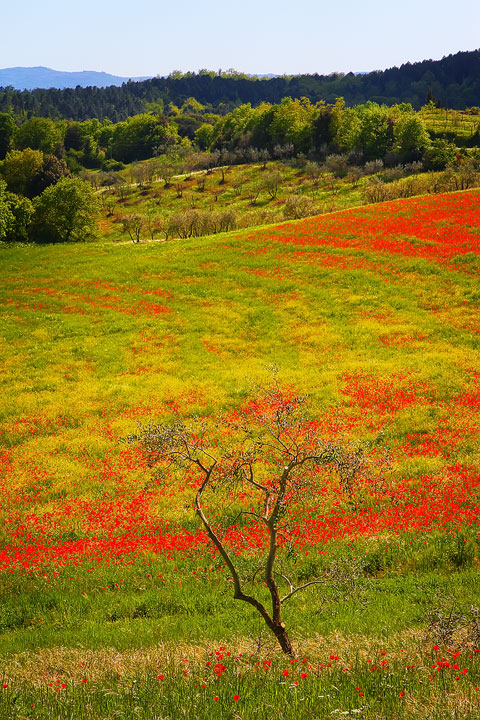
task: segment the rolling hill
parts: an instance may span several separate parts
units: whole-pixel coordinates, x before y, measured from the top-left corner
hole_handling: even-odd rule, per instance
[[[461,710],[464,720],[478,718],[479,659],[478,606],[480,463],[479,449],[480,357],[479,326],[480,190],[391,201],[297,221],[199,238],[134,245],[108,242],[0,248],[1,383],[3,400],[0,421],[0,613],[2,674],[0,716],[12,719],[136,717],[264,718],[265,706],[283,718],[329,718],[341,713],[364,718],[395,717],[448,719]],[[298,647],[295,658],[280,656],[260,630],[253,611],[232,600],[232,578],[201,527],[191,501],[200,481],[194,470],[152,472],[152,458],[124,439],[143,425],[202,416],[216,452],[231,445],[231,426],[241,409],[263,416],[254,394],[273,362],[279,369],[278,379],[291,395],[310,395],[311,429],[351,439],[366,436],[387,444],[391,466],[346,494],[333,475],[315,468],[299,500],[282,516],[279,579],[298,585],[320,578],[323,583],[296,594],[285,607],[285,619]],[[248,571],[251,592],[267,593],[256,565],[268,542],[264,524],[252,515],[253,494],[242,493],[226,500],[221,484],[204,502],[215,513],[231,555]],[[267,447],[267,474],[279,470]]]

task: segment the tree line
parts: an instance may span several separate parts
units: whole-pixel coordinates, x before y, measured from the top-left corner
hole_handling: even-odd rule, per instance
[[[456,143],[428,132],[423,116],[407,102],[389,106],[370,101],[350,108],[342,97],[330,105],[322,101],[313,103],[307,98],[294,99],[285,96],[279,103],[244,104],[224,115],[210,113],[194,98],[188,98],[180,108],[170,105],[167,112],[142,113],[116,123],[95,118],[82,122],[33,117],[20,123],[9,113],[0,113],[0,161],[14,150],[37,150],[65,161],[70,171],[79,172],[83,168],[113,171],[123,169],[124,164],[174,153],[181,154],[193,148],[211,153],[230,153],[229,164],[303,155],[317,159],[332,153],[354,153],[355,164],[372,160],[390,158],[391,163],[425,160],[427,168],[445,167],[449,157],[456,152]],[[462,139],[463,144],[473,147],[480,145],[479,128],[470,137]],[[471,118],[477,118],[473,108]]]
[[[337,97],[344,97],[348,105],[362,104],[369,100],[389,105],[407,102],[417,109],[431,99],[441,106],[459,109],[480,105],[480,50],[469,52],[459,52],[437,61],[429,60],[407,64],[385,70],[359,74],[332,73],[328,75],[310,74],[270,77],[253,77],[233,71],[215,72],[204,70],[186,73],[174,72],[167,77],[159,77],[140,82],[129,81],[120,87],[60,89],[38,89],[31,91],[19,91],[12,88],[0,88],[0,112],[10,112],[20,118],[39,116],[80,121],[96,117],[102,120],[108,118],[113,122],[118,122],[136,114],[149,111],[153,105],[181,105],[190,97],[194,97],[211,111],[224,114],[243,104],[250,103],[255,106],[263,102],[278,103],[286,96],[307,98],[314,103],[322,100],[327,103],[334,103]]]

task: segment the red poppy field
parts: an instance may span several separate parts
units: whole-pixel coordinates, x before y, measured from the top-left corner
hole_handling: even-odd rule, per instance
[[[5,717],[145,717],[176,717],[186,696],[192,717],[262,717],[262,701],[289,717],[334,717],[336,712],[361,717],[449,717],[457,705],[465,718],[477,718],[479,626],[478,605],[480,442],[480,192],[470,191],[391,202],[265,228],[190,240],[133,246],[96,243],[76,246],[2,248],[1,326],[0,527],[0,624],[4,685],[0,700]],[[302,583],[323,575],[328,581],[293,597],[284,616],[306,670],[287,670],[252,611],[232,601],[228,572],[194,513],[193,499],[200,480],[194,470],[155,472],[139,447],[124,440],[141,426],[201,414],[218,449],[233,441],[221,428],[240,409],[255,417],[256,386],[270,383],[272,364],[287,392],[308,394],[309,416],[324,437],[382,439],[371,460],[377,471],[357,482],[353,496],[346,496],[334,472],[312,469],[307,492],[291,506],[279,550],[282,571]],[[238,511],[251,509],[255,500],[249,492],[209,498],[209,510],[224,526],[224,542],[244,571],[253,575],[268,538],[261,522],[238,522]],[[223,644],[235,659],[221,673],[206,671],[203,657]],[[373,659],[382,649],[388,654],[388,667]],[[190,670],[184,675],[181,663],[188,658]],[[261,578],[251,580],[262,593]]]

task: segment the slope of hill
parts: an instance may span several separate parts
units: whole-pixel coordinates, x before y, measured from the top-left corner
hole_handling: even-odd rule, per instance
[[[130,115],[144,111],[150,102],[172,102],[180,106],[188,97],[194,97],[201,103],[223,111],[243,103],[280,102],[286,95],[296,98],[307,97],[313,101],[335,102],[337,97],[344,97],[348,104],[358,104],[371,100],[388,104],[410,102],[416,108],[423,106],[428,99],[434,98],[444,106],[456,109],[480,105],[480,49],[470,52],[460,52],[437,61],[429,60],[364,74],[303,75],[259,78],[253,78],[240,74],[231,75],[202,71],[198,73],[176,73],[166,78],[157,77],[138,83],[129,83],[119,88],[109,87],[101,90],[82,88],[75,90],[37,90],[32,92],[0,91],[0,112],[11,108],[16,112],[29,111],[33,114],[81,120],[93,117],[121,120]]]
[[[39,88],[45,89],[54,88],[60,89],[82,87],[97,87],[120,86],[130,79],[113,75],[104,72],[90,71],[71,72],[59,71],[41,66],[36,67],[13,67],[0,69],[0,87],[11,87],[17,90],[33,90]],[[142,81],[150,78],[148,76],[129,78],[133,81]]]
[[[382,717],[424,718],[428,706],[434,719],[453,717],[460,706],[464,720],[478,717],[478,579],[480,343],[479,337],[480,190],[369,205],[326,216],[204,238],[139,245],[92,244],[0,248],[0,303],[2,404],[0,470],[0,579],[3,689],[0,693],[0,716],[12,718],[99,718],[121,716],[177,718],[187,706],[189,716],[211,719],[237,715],[248,720],[264,717],[265,704],[283,718],[326,717],[354,712],[366,720]],[[118,440],[146,424],[201,412],[210,428],[244,402],[252,380],[262,380],[270,363],[278,365],[282,383],[310,396],[318,428],[339,428],[347,438],[386,432],[394,469],[346,498],[332,478],[320,475],[314,492],[283,521],[282,573],[298,585],[319,576],[327,579],[313,593],[293,596],[284,617],[299,646],[298,659],[277,658],[249,611],[231,600],[231,578],[209,544],[192,510],[195,475],[153,475],[144,455]],[[235,556],[245,552],[252,569],[266,541],[261,522],[239,520],[238,508],[229,506],[224,537]]]

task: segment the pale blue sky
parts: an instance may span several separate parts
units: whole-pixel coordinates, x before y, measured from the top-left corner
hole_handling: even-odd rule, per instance
[[[101,70],[123,76],[164,75],[173,70],[224,69],[232,68],[249,73],[286,73],[348,71],[367,71],[429,58],[438,59],[447,54],[480,48],[480,0],[290,0],[239,0],[232,2],[216,0],[102,0],[24,0],[19,7],[10,2],[2,8],[0,18],[0,67],[44,65],[59,70]]]

